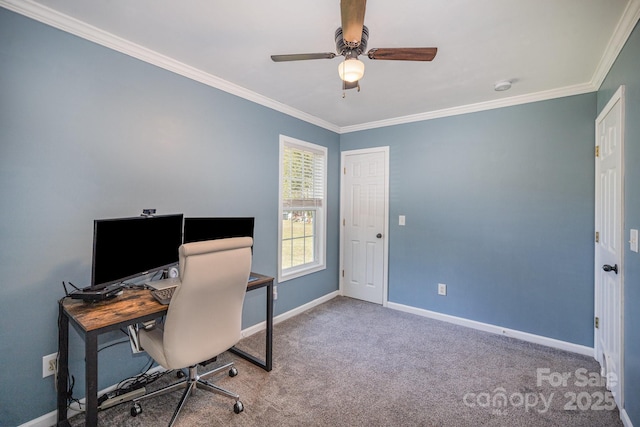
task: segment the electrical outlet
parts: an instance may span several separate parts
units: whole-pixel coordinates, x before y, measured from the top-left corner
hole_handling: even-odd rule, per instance
[[[447,286],[448,285],[439,283],[438,286],[438,295],[446,296],[447,292]]]
[[[639,244],[638,229],[631,229],[630,232],[630,240],[629,242],[630,246],[630,250],[637,253],[639,252]]]
[[[58,353],[53,353],[42,358],[43,378],[50,376],[55,374],[57,370],[57,359]]]

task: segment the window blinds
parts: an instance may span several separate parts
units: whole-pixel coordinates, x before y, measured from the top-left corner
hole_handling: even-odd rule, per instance
[[[291,144],[287,144],[284,148],[283,159],[283,171],[282,194],[283,209],[286,210],[306,208],[319,208],[322,206],[324,197],[324,173],[325,156],[323,152]]]

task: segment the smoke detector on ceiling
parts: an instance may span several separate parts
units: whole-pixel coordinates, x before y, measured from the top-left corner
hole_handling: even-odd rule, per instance
[[[510,89],[512,84],[510,81],[502,81],[495,84],[494,89],[496,91],[505,91]]]

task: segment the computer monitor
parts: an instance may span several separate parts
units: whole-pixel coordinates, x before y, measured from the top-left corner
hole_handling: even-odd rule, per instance
[[[182,242],[183,214],[176,214],[148,217],[138,217],[94,220],[93,256],[91,289],[98,289],[145,274],[164,269],[178,262],[178,249]]]
[[[235,237],[253,237],[255,219],[252,217],[195,217],[191,218],[185,218],[184,223],[184,234],[183,239],[184,243]]]

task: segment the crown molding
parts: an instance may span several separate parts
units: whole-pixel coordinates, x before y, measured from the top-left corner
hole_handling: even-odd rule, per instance
[[[591,84],[595,87],[599,89],[634,28],[636,24],[640,19],[640,0],[631,0],[628,4],[610,39],[603,55],[592,77]]]
[[[156,66],[201,83],[293,117],[337,133],[341,130],[338,126],[242,87],[144,47],[93,26],[30,0],[0,0],[0,6],[50,26]]]
[[[415,122],[447,117],[513,106],[559,98],[593,92],[597,90],[591,83],[587,83],[550,90],[484,102],[449,108],[422,113],[377,121],[352,126],[340,127],[341,134],[371,129]]]
[[[0,0],[0,6],[45,24],[185,77],[309,123],[339,134],[428,120],[524,104],[534,102],[593,92],[598,90],[634,28],[640,17],[640,0],[630,0],[613,34],[590,82],[536,93],[517,96],[388,119],[342,127],[296,109],[166,56],[90,25],[30,0]]]
[[[433,111],[356,125],[341,127],[340,134],[408,123],[470,113],[540,101],[582,94],[597,91],[603,82],[640,18],[640,0],[630,0],[617,25],[598,64],[590,82],[546,91],[479,103]]]

